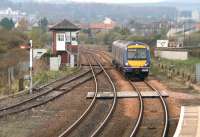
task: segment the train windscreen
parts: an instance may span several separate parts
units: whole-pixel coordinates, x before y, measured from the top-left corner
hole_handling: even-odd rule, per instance
[[[146,49],[144,48],[137,48],[133,49],[128,49],[128,60],[145,60],[147,57],[146,53]]]

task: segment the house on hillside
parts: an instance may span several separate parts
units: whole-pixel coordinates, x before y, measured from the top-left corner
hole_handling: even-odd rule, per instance
[[[137,23],[139,22],[130,25],[129,27],[133,35],[140,36],[149,36],[155,34],[161,34],[162,32],[162,31],[166,29],[167,30],[169,29],[171,24],[169,23],[171,22],[165,21],[156,21],[158,22],[142,23]]]
[[[196,30],[199,31],[200,31],[200,23],[197,23],[195,26]]]
[[[73,67],[77,65],[78,61],[78,44],[79,46],[78,40],[79,42],[78,37],[80,28],[75,25],[69,21],[67,20],[63,20],[50,28],[50,30],[52,33],[52,54],[57,57],[60,56],[61,58],[61,65],[63,66],[67,65]]]
[[[180,22],[184,22],[190,20],[192,20],[192,11],[179,11],[177,21]]]
[[[196,23],[193,21],[188,21],[186,22],[177,24],[177,25],[171,28],[170,29],[167,34],[167,36],[168,38],[173,37],[183,37],[185,35],[189,35],[198,31],[199,31],[198,28],[198,23]]]
[[[85,24],[81,24],[81,28],[84,29],[89,29],[95,32],[96,31],[105,31],[112,30],[115,26],[116,28],[117,23],[113,21],[113,20],[109,18],[104,18],[106,19],[102,22],[95,23]]]

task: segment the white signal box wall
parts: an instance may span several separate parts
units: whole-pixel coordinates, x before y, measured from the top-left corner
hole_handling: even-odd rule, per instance
[[[66,49],[66,38],[65,33],[57,33],[56,36],[56,50],[59,51],[65,51]]]
[[[157,48],[167,48],[169,44],[169,40],[157,40]]]

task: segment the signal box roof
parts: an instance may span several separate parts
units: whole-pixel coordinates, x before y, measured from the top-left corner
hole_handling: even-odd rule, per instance
[[[50,31],[77,31],[81,29],[69,21],[65,19],[64,20],[50,28]]]

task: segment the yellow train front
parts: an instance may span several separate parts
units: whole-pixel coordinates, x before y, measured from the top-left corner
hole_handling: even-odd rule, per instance
[[[112,62],[114,66],[122,71],[124,75],[128,76],[129,77],[137,77],[143,79],[144,79],[148,76],[150,68],[151,60],[149,46],[143,43],[139,42],[125,41],[119,40],[114,42],[113,41],[112,50],[113,61]]]

